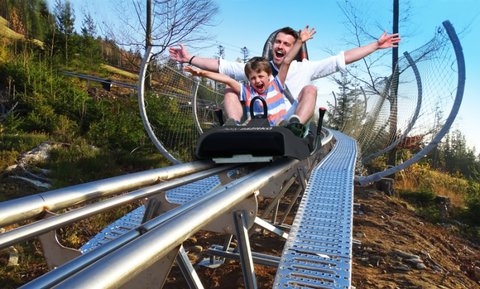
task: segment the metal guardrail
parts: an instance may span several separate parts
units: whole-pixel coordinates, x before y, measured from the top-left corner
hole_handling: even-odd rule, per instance
[[[196,172],[210,168],[216,165],[212,162],[194,162],[134,173],[110,178],[72,186],[24,197],[3,202],[0,203],[0,226],[4,226],[39,216],[47,211],[54,211],[66,208],[73,205],[82,203],[92,199],[109,196],[117,193],[126,191],[143,186],[150,185],[165,180]]]
[[[334,136],[337,141],[335,146],[328,156],[314,169],[303,196],[281,257],[274,283],[274,288],[350,288],[351,280],[353,197],[353,187],[356,153],[356,142],[342,133],[334,131]]]
[[[90,75],[66,71],[64,71],[63,74],[68,76],[81,78],[86,80],[93,81],[101,83],[104,89],[109,91],[113,85],[120,87],[129,88],[134,90],[138,89],[136,84],[131,84],[118,81],[115,80],[102,78]]]
[[[80,250],[83,254],[101,246],[115,239],[129,231],[141,225],[145,212],[145,206],[141,206],[108,226],[93,238],[83,245]],[[204,195],[220,185],[219,177],[215,175],[210,177],[193,182],[189,184],[166,191],[166,198],[170,201],[179,205],[187,203],[192,200],[200,197]]]

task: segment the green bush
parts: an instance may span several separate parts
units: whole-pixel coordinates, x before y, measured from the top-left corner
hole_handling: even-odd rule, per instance
[[[54,182],[54,187],[63,187],[118,175],[122,173],[121,169],[117,165],[114,157],[106,151],[91,146],[80,140],[71,145],[53,149],[50,153],[50,158],[47,165],[51,171],[50,177]]]
[[[135,115],[130,111],[121,110],[115,113],[105,114],[103,118],[97,122],[91,124],[87,133],[87,138],[96,145],[114,150],[121,149],[126,151],[130,151],[140,146],[144,145],[147,138],[141,121],[139,116]]]
[[[0,134],[0,151],[8,151],[10,150],[20,152],[25,152],[32,149],[48,139],[47,135],[39,133],[37,134]]]
[[[421,206],[426,207],[433,204],[433,200],[436,198],[436,194],[434,192],[427,190],[423,190],[418,192],[412,191],[400,191],[399,193],[401,198],[402,198],[413,204]]]
[[[20,117],[17,113],[11,113],[7,115],[7,116],[4,120],[4,121],[0,123],[0,133],[14,133],[19,132],[24,123],[24,119]]]
[[[467,189],[466,208],[463,214],[463,221],[476,226],[480,226],[480,184],[470,181]]]

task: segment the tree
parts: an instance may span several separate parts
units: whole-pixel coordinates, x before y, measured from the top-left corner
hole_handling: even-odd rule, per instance
[[[57,28],[60,33],[59,34],[60,41],[63,42],[64,46],[65,64],[68,64],[69,56],[69,43],[70,39],[74,32],[74,26],[75,20],[74,11],[69,0],[63,2],[60,0],[56,0],[55,7],[54,16],[55,14]]]
[[[223,45],[219,45],[217,46],[218,50],[217,54],[215,56],[216,59],[224,59],[225,57],[225,49]]]
[[[84,14],[84,18],[82,22],[82,25],[81,32],[84,37],[90,36],[90,37],[94,38],[96,34],[96,26],[94,21],[90,13],[88,13],[88,12]]]
[[[432,151],[427,157],[428,161],[435,166],[434,168],[453,174],[460,174],[469,180],[480,181],[480,160],[477,155],[476,157],[475,148],[472,149],[467,146],[465,137],[459,130],[455,130],[446,135],[445,140],[440,143],[436,151]]]
[[[81,45],[78,46],[81,47],[81,53],[84,57],[83,63],[94,64],[98,64],[101,60],[101,47],[99,41],[95,40],[96,32],[96,26],[94,21],[90,13],[86,12],[82,23],[81,31],[82,35],[81,42]]]
[[[336,99],[336,106],[329,104],[328,117],[328,124],[331,128],[342,131],[348,134],[351,134],[357,124],[361,122],[364,116],[362,112],[365,104],[359,97],[362,93],[361,89],[355,81],[346,74],[342,74],[342,78],[333,77],[333,79],[336,83],[338,85],[339,93],[334,95]]]
[[[193,43],[211,38],[208,34],[205,28],[212,25],[212,20],[218,11],[218,5],[212,0],[152,0],[151,24],[151,41],[153,45],[157,50],[155,54],[161,54],[169,47],[181,43],[186,44]],[[147,6],[148,2],[144,0],[136,0],[132,1],[116,1],[112,2],[119,15],[118,19],[121,21],[121,27],[117,27],[113,24],[109,24],[106,28],[107,34],[109,38],[114,40],[118,45],[125,46],[134,46],[133,50],[143,49],[145,45],[145,41],[149,25],[147,25]],[[133,9],[135,12],[135,19],[130,15],[126,14]]]

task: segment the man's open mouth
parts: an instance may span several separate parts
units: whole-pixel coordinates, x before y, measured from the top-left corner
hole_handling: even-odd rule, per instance
[[[276,52],[275,50],[275,57],[280,58],[284,57],[285,55],[286,54],[282,51],[277,50]]]

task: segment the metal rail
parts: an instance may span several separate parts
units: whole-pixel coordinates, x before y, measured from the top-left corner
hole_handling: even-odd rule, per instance
[[[189,174],[210,168],[216,165],[212,162],[191,162],[193,163],[180,164],[172,166],[129,174],[59,189],[11,200],[0,203],[0,226],[4,226],[8,225],[39,216],[47,211],[54,211],[62,209],[97,198],[108,196],[140,187],[153,184],[162,181]]]
[[[223,171],[233,166],[220,166],[214,168],[189,175],[144,188],[125,194],[120,195],[112,198],[58,215],[29,224],[20,227],[6,232],[0,235],[0,249],[7,247],[11,245],[31,238],[52,230],[65,226],[74,222],[119,206],[128,203],[155,195],[164,190],[173,188]]]

